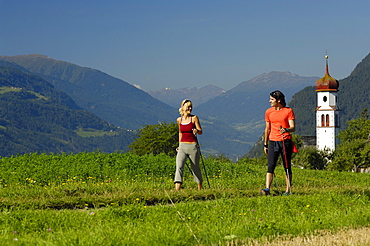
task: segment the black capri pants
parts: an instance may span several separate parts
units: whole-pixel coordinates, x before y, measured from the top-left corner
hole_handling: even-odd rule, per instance
[[[283,162],[284,169],[287,170],[290,175],[292,174],[291,167],[292,148],[293,148],[292,142],[291,138],[286,140],[282,141],[269,141],[268,154],[268,173],[274,173],[275,167],[276,169],[277,161],[280,155],[281,155]],[[286,153],[286,160],[285,159],[284,154],[284,150]],[[283,146],[283,142],[284,142],[285,149]],[[286,165],[285,161],[289,164]]]

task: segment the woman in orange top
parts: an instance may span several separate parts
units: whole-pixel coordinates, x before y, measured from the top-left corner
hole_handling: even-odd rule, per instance
[[[283,93],[277,90],[271,93],[269,102],[272,107],[266,110],[265,117],[266,125],[264,133],[264,152],[268,157],[268,170],[266,176],[266,189],[261,190],[261,194],[266,195],[270,195],[270,187],[273,179],[274,173],[279,155],[281,155],[286,173],[286,190],[285,195],[289,195],[292,178],[291,164],[292,148],[293,147],[290,132],[295,132],[295,118],[293,110],[290,108],[286,107],[285,97]]]
[[[192,110],[192,103],[189,99],[182,100],[181,106],[179,110],[181,117],[177,118],[177,122],[179,129],[179,146],[177,149],[176,166],[175,177],[174,181],[176,190],[180,190],[183,180],[183,172],[187,157],[191,160],[191,168],[194,176],[194,180],[198,185],[198,190],[202,190],[202,174],[200,168],[200,152],[196,136],[197,134],[202,135],[202,128],[200,124],[199,120],[197,116],[191,114]]]

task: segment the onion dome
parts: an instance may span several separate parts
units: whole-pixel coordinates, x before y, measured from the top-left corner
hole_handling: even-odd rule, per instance
[[[321,78],[316,81],[316,91],[338,91],[339,86],[339,82],[335,79],[330,76],[328,66],[328,57],[327,55],[325,56],[326,60],[326,74]]]

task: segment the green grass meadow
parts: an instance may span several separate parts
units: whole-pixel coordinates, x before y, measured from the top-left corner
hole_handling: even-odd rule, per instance
[[[259,195],[259,190],[265,187],[266,159],[243,159],[236,163],[212,158],[203,158],[211,188],[209,188],[205,177],[204,190],[198,191],[189,170],[185,168],[185,178],[182,191],[174,191],[173,178],[175,167],[175,158],[164,155],[137,156],[130,153],[118,153],[108,154],[95,152],[66,155],[29,154],[0,159],[0,245],[248,245],[251,240],[273,239],[279,236],[297,236],[312,235],[318,230],[329,230],[334,232],[344,228],[357,228],[370,226],[370,175],[359,173],[320,171],[293,168],[292,196],[279,195],[285,190],[285,182],[284,169],[278,166],[271,196],[266,197]]]

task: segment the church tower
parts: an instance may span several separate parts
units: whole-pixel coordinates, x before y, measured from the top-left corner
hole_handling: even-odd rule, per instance
[[[327,150],[331,152],[335,150],[336,144],[336,136],[338,135],[339,127],[339,112],[340,110],[337,105],[337,94],[339,86],[339,82],[333,78],[329,75],[328,62],[328,55],[325,56],[326,62],[326,74],[320,79],[316,81],[317,102],[316,115],[316,145],[319,150]]]

